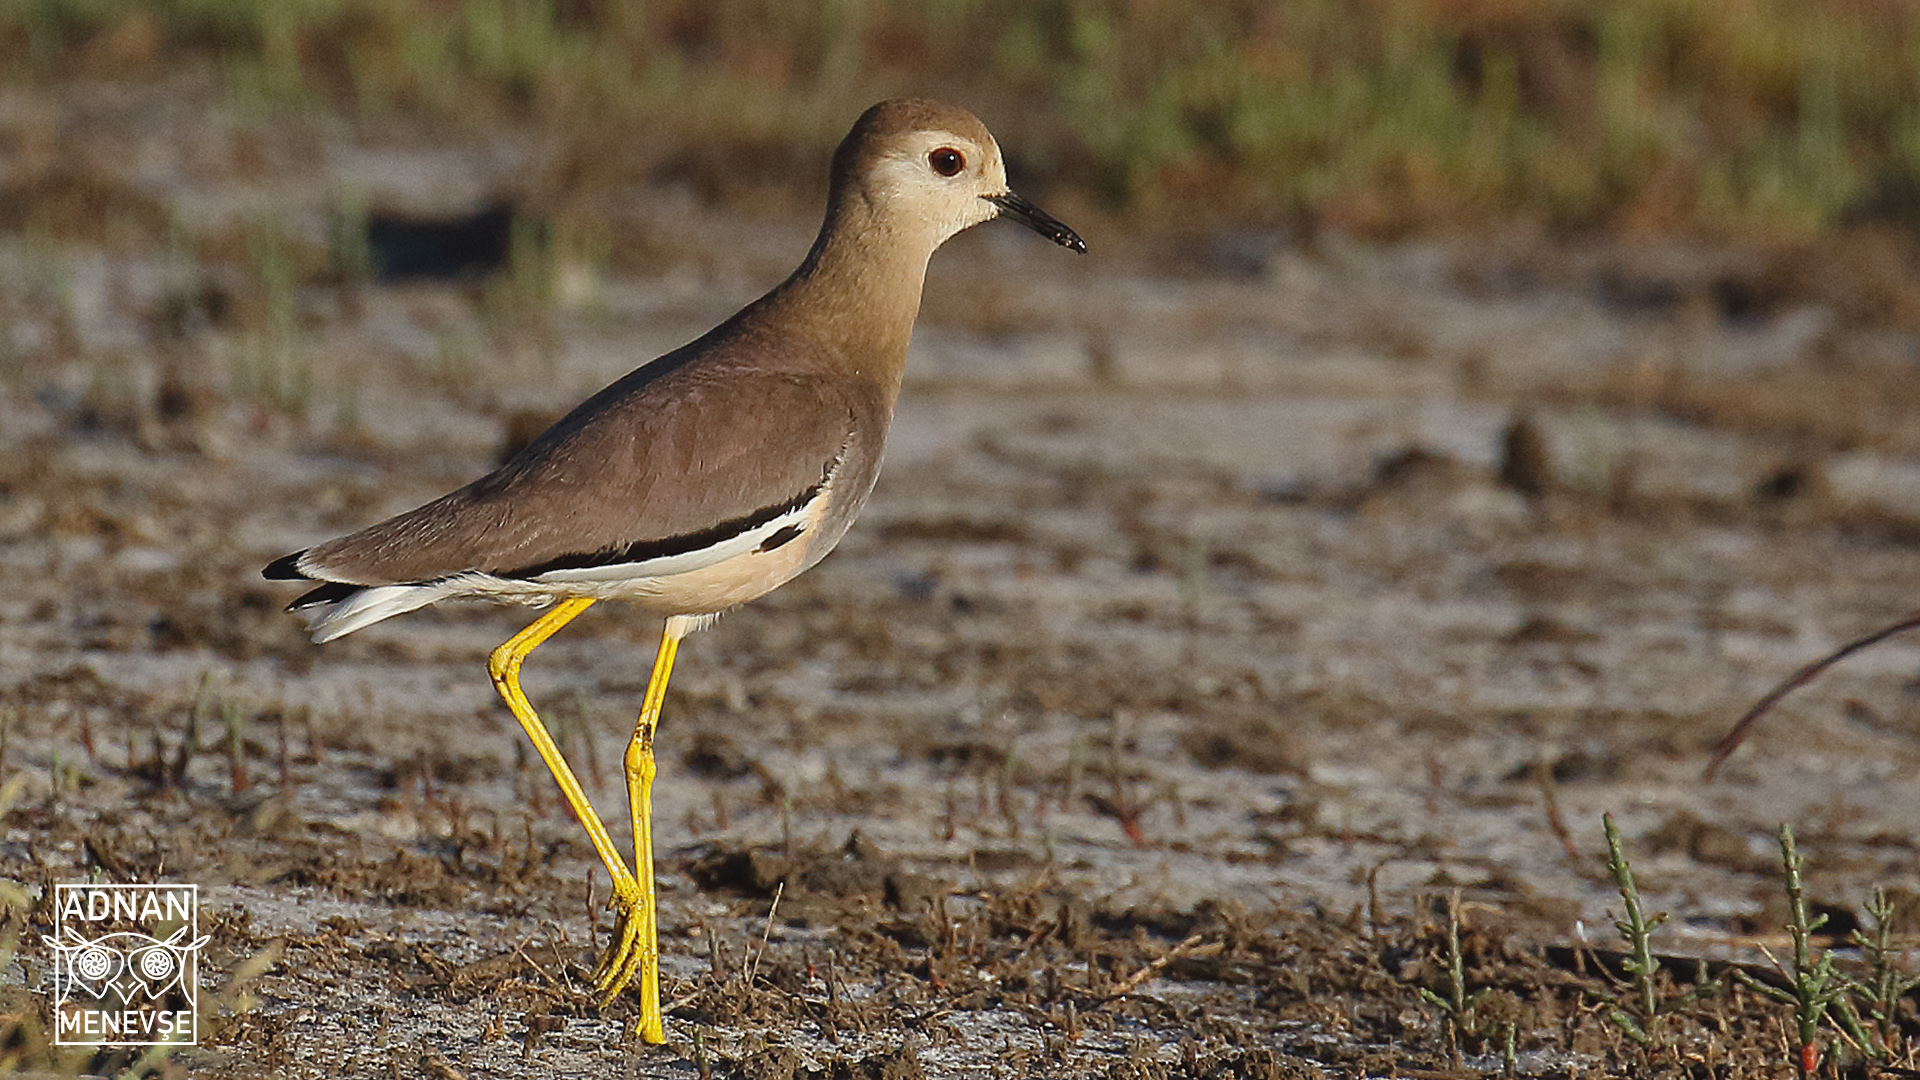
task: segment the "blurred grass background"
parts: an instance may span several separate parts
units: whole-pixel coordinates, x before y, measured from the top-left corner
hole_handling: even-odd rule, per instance
[[[611,142],[716,197],[817,183],[817,163],[861,107],[882,96],[913,92],[965,101],[988,119],[1010,150],[1022,186],[1053,198],[1064,192],[1141,221],[1326,223],[1377,236],[1516,217],[1551,228],[1807,236],[1862,222],[1920,223],[1920,4],[1902,0],[836,0],[810,6],[764,0],[0,0],[0,80],[17,86],[63,80],[205,78],[243,110],[461,128],[520,122],[583,134],[573,167],[590,169]]]

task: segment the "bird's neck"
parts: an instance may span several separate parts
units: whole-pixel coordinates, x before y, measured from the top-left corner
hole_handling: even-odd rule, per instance
[[[841,373],[877,379],[897,386],[902,372],[933,245],[918,237],[904,236],[856,199],[830,215],[803,263],[767,300],[815,338],[828,362],[847,369]]]

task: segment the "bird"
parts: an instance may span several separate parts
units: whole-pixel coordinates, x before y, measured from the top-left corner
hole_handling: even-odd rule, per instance
[[[440,600],[474,598],[547,607],[545,612],[489,655],[491,682],[544,760],[612,880],[613,936],[593,975],[605,1008],[639,977],[642,1040],[663,1043],[651,822],[655,735],[679,642],[728,610],[772,591],[822,560],[843,536],[875,487],[931,255],[944,241],[972,226],[1003,216],[1076,253],[1088,250],[1079,234],[1009,188],[1002,151],[982,121],[961,107],[921,98],[877,103],[862,114],[832,155],[825,217],[814,242],[793,274],[697,340],[642,365],[593,395],[493,471],[412,511],[276,559],[262,571],[269,580],[305,580],[314,586],[289,604],[319,644]],[[599,600],[626,600],[665,622],[624,763],[635,861],[629,866],[519,684],[521,666],[539,645]]]

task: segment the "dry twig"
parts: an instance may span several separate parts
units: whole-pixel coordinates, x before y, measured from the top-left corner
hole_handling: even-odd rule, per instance
[[[1810,682],[1828,668],[1851,655],[1911,629],[1920,628],[1920,612],[1915,612],[1896,622],[1850,642],[1803,667],[1771,690],[1750,708],[1715,745],[1712,756],[1703,773],[1703,782],[1712,782],[1722,765],[1745,740],[1759,720],[1781,700],[1794,690]]]

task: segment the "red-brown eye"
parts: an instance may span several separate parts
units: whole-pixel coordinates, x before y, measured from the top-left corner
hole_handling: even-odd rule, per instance
[[[942,147],[931,152],[928,159],[930,167],[941,177],[954,177],[965,167],[965,160],[962,152],[950,147]]]

